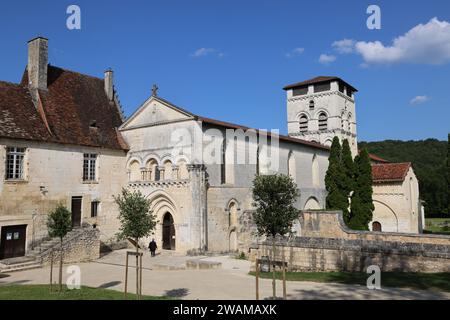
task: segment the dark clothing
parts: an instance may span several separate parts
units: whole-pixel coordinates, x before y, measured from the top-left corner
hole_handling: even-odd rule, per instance
[[[151,253],[151,256],[155,256],[155,252],[157,248],[157,246],[156,242],[152,240],[149,245],[149,249]]]

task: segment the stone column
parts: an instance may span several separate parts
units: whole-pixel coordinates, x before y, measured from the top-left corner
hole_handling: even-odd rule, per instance
[[[159,176],[159,180],[164,180],[165,178],[165,167],[163,166],[158,166]]]
[[[187,166],[190,178],[190,186],[192,197],[192,209],[193,209],[191,221],[192,234],[194,241],[198,243],[198,249],[202,251],[207,250],[208,239],[207,238],[207,191],[208,185],[206,173],[206,167],[202,164],[192,164]],[[194,228],[198,225],[198,229]]]

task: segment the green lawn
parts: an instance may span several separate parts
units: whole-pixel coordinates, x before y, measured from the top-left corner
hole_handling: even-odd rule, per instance
[[[62,293],[56,292],[50,293],[49,285],[0,285],[0,300],[124,300],[124,294],[118,291],[106,289],[87,287],[83,286],[78,291],[77,289],[71,290],[66,289]],[[169,299],[168,297],[148,296],[143,296],[142,300],[152,300]],[[126,299],[135,300],[136,296],[133,294],[128,294]],[[57,290],[57,284],[52,289]]]
[[[441,234],[450,235],[450,218],[425,218],[425,228],[424,233]]]
[[[381,277],[381,287],[406,287],[415,289],[432,290],[446,291],[450,292],[450,273],[413,273],[391,272],[382,272]],[[354,284],[366,285],[367,278],[371,275],[366,273],[356,272],[286,272],[286,279],[289,281],[300,281],[323,282],[335,283]],[[272,273],[260,273],[261,278],[272,278]],[[282,279],[282,272],[276,272],[276,279]],[[254,276],[254,271],[249,273]]]

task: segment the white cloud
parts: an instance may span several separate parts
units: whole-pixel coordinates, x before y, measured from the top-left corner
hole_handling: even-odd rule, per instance
[[[336,56],[333,55],[321,54],[318,61],[322,64],[327,65],[335,61],[336,60]]]
[[[349,39],[345,39],[337,41],[336,41],[332,43],[332,48],[333,46],[334,50],[341,54],[345,54],[352,53],[354,50],[355,40]]]
[[[197,58],[205,56],[212,54],[216,54],[219,58],[222,58],[224,55],[225,54],[221,52],[216,49],[212,48],[199,48],[192,53],[191,56]]]
[[[355,44],[355,51],[362,56],[365,62],[373,64],[379,63],[383,64],[394,63],[412,63],[438,65],[450,62],[450,23],[433,18],[427,24],[420,24],[411,29],[405,34],[394,39],[391,46],[386,46],[379,41],[370,42],[360,41]]]
[[[430,98],[429,97],[425,95],[420,95],[422,96],[417,96],[410,100],[410,104],[412,105],[416,105],[424,103],[430,100]]]
[[[284,55],[288,58],[290,58],[301,55],[305,50],[304,48],[298,47],[299,48],[295,48],[289,52]]]

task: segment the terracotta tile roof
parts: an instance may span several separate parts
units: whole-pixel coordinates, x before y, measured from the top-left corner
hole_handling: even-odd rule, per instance
[[[52,139],[52,138],[36,108],[35,107],[28,89],[20,85],[0,81],[0,137],[34,140],[42,140],[46,141]]]
[[[269,137],[278,137],[280,140],[290,142],[296,143],[328,151],[330,148],[321,144],[300,139],[284,135],[275,135],[268,132],[264,131]],[[197,119],[205,123],[209,123],[210,124],[227,128],[247,130],[250,129],[256,130],[259,133],[263,131],[256,129],[248,127],[231,123],[213,119],[199,116],[196,116]]]
[[[336,80],[341,82],[352,89],[353,91],[357,92],[358,90],[340,78],[335,76],[319,76],[314,78],[300,82],[288,85],[283,88],[285,90],[291,89],[293,88],[300,87],[313,84],[317,84]]]
[[[375,162],[389,163],[389,161],[377,156],[373,154],[369,153],[369,158]]]
[[[26,69],[23,75],[21,85],[0,83],[0,136],[11,138],[34,140],[50,142],[117,149],[128,149],[116,129],[121,125],[122,121],[119,109],[114,102],[109,102],[106,96],[103,79],[93,77],[48,65],[48,90],[39,90],[39,95],[42,105],[41,110],[35,108],[27,84],[28,75]],[[90,126],[95,122],[95,127]]]
[[[400,182],[404,180],[411,166],[410,162],[405,163],[394,163],[376,164],[372,164],[372,178],[374,183],[387,182]]]

